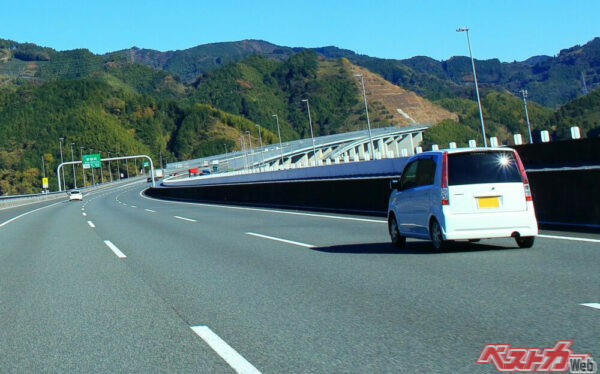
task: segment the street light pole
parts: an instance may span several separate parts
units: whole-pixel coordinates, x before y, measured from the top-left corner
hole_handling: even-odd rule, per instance
[[[63,157],[62,147],[62,143],[64,139],[62,136],[60,139],[59,137],[59,145],[60,151],[61,163],[63,163],[64,162]],[[66,188],[64,170],[63,171],[62,175],[63,183],[63,187],[66,191]]]
[[[252,150],[251,136],[250,131],[246,131],[247,135],[248,133],[249,143],[249,147],[248,151],[250,162],[250,168],[253,169],[254,159],[253,155]]]
[[[100,156],[100,168],[101,180],[100,182],[101,184],[104,183],[103,175],[103,171],[101,158],[102,158],[100,149],[98,152]]]
[[[77,189],[76,177],[75,170],[75,164],[72,164],[73,177],[74,183],[74,188]],[[74,162],[73,147],[74,143],[72,142],[70,143],[71,149],[72,162]]]
[[[276,118],[277,127],[279,140],[280,145],[280,149],[281,165],[283,168],[283,163],[284,163],[283,159],[282,144],[281,136],[280,132],[280,128],[277,114],[273,114],[272,116]]]
[[[527,90],[523,89],[521,91],[523,99],[525,112],[527,125],[529,138],[529,143],[531,144],[533,143],[531,129],[529,118],[528,114],[527,103],[526,99],[528,94]]]
[[[89,167],[91,168],[92,180],[92,186],[95,186],[96,185],[95,180],[94,168],[93,167]],[[93,150],[94,149],[89,149],[90,154],[92,154]]]
[[[117,161],[118,177],[119,182],[121,179],[120,166],[120,162],[117,158],[116,162]],[[120,153],[118,152],[116,153],[117,157],[119,157]]]
[[[159,150],[159,154],[160,162],[161,173],[163,176],[164,178],[164,174],[162,160],[162,150]]]
[[[316,162],[316,156],[317,158],[316,152],[314,136],[311,118],[311,114],[310,110],[309,101],[308,99],[302,99],[302,102],[306,102],[308,114],[310,130],[311,134],[313,151],[313,156],[315,159],[315,164]]]
[[[110,182],[113,182],[112,169],[111,170],[110,155],[110,151],[106,152],[108,153],[108,159],[109,157],[108,164],[109,168]]]
[[[481,104],[479,91],[478,89],[478,85],[474,60],[472,54],[470,43],[469,30],[468,26],[463,28],[459,28],[455,31],[460,32],[466,32],[468,44],[469,53],[471,60],[475,87],[479,112],[484,147],[487,147],[487,142],[484,123]]]
[[[260,142],[261,156],[262,164],[264,164],[264,152],[262,139],[261,130],[261,126],[257,124],[255,124],[256,128],[257,126],[259,130],[259,138]]]
[[[364,83],[364,79],[363,74],[354,74],[355,77],[359,77],[361,78],[361,82],[364,102],[367,120],[369,138],[370,148],[370,155],[372,160],[374,160],[374,144],[372,138],[370,122],[367,103],[366,97],[366,93]]]
[[[240,140],[242,155],[243,157],[244,169],[247,169],[248,167],[248,161],[246,149],[245,144],[245,139],[243,135],[240,135]]]
[[[83,187],[87,186],[86,185],[85,173],[85,169],[83,167],[83,163],[82,164],[82,173]],[[83,162],[83,160],[83,151],[84,147],[80,147],[80,157]]]

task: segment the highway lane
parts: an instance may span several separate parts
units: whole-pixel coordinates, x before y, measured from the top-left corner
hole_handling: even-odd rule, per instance
[[[575,340],[575,348],[585,352],[595,350],[600,344],[596,333],[600,315],[598,311],[578,304],[599,301],[598,275],[594,268],[599,255],[597,243],[573,242],[540,238],[533,250],[517,249],[512,240],[498,240],[460,246],[449,253],[432,253],[428,243],[414,241],[404,251],[390,248],[384,223],[355,221],[306,215],[281,214],[268,210],[202,205],[176,204],[140,198],[137,188],[97,205],[90,203],[90,213],[99,210],[99,225],[120,238],[120,248],[127,248],[131,268],[156,289],[191,324],[208,324],[262,371],[269,372],[396,371],[421,371],[425,367],[432,371],[489,372],[488,367],[474,365],[474,361],[484,344],[509,342],[515,346],[552,346],[558,339],[568,337]],[[251,236],[247,232],[316,246],[312,250],[298,245]],[[141,233],[132,239],[128,231]],[[426,352],[431,359],[419,360]]]
[[[154,326],[159,330],[177,322],[176,335],[189,345],[166,339],[164,344],[189,363],[192,355],[207,366],[185,366],[197,372],[217,372],[230,370],[201,339],[191,333],[191,326],[206,325],[261,372],[496,372],[491,366],[474,364],[484,344],[503,343],[527,347],[551,347],[559,339],[574,339],[573,350],[599,356],[600,310],[579,305],[600,301],[598,271],[599,243],[539,238],[534,249],[517,249],[511,239],[456,246],[452,252],[432,253],[427,242],[411,241],[406,249],[398,250],[390,246],[385,224],[365,217],[298,213],[236,207],[180,204],[141,198],[139,185],[98,194],[84,200],[85,210],[73,213],[73,204],[59,205],[45,210],[77,229],[61,232],[72,241],[82,240],[82,254],[67,251],[85,275],[94,265],[103,267],[110,276],[93,278],[100,288],[120,289],[125,295],[107,297],[105,305],[122,305],[128,297],[134,305],[149,303],[141,317],[136,314],[137,308],[124,308],[120,318],[137,326],[156,313]],[[80,319],[103,327],[102,340],[88,339],[87,346],[137,341],[133,330],[106,329],[98,315],[90,314]],[[1,288],[5,294],[18,295],[22,287],[28,290],[27,269],[40,272],[45,264],[55,265],[57,272],[63,265],[35,258],[41,254],[33,251],[13,264],[35,261],[38,265],[19,271],[22,282]],[[83,300],[94,297],[93,286],[86,282],[74,283]],[[127,258],[121,260],[102,242],[109,239]],[[29,292],[36,305],[46,305],[51,299]],[[156,370],[173,371],[167,362],[151,361]],[[102,356],[91,358],[91,368],[103,367]],[[43,214],[27,216],[44,227]],[[80,337],[75,326],[67,338],[77,341]],[[37,334],[50,334],[43,326],[37,325]],[[43,291],[56,296],[50,284]],[[14,341],[25,331],[13,331]],[[92,221],[96,228],[91,229],[86,221]],[[156,341],[166,338],[157,332]],[[73,357],[70,362],[76,366],[79,360]]]
[[[159,368],[163,371],[176,372],[230,372],[229,367],[205,345],[200,343],[175,312],[141,280],[133,275],[109,250],[83,217],[80,202],[67,203],[63,202],[10,223],[0,229],[0,353],[0,372],[152,372]]]

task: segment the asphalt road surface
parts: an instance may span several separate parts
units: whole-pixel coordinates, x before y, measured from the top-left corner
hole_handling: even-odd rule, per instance
[[[83,202],[53,201],[0,211],[0,372],[74,372],[325,373],[497,373],[492,365],[475,362],[485,344],[509,344],[513,347],[549,348],[559,340],[573,340],[572,351],[590,354],[600,363],[600,235],[543,232],[532,249],[519,249],[511,239],[485,240],[478,243],[462,243],[445,252],[433,252],[428,242],[410,240],[404,250],[390,246],[385,221],[379,218],[230,206],[168,202],[142,197],[143,182],[86,194]]]

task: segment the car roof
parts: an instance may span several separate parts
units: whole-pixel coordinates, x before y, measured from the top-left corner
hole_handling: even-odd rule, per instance
[[[425,155],[438,155],[444,153],[452,154],[457,153],[481,152],[490,151],[514,151],[514,149],[507,147],[469,147],[465,148],[454,148],[434,150],[420,153],[411,157],[415,157]]]

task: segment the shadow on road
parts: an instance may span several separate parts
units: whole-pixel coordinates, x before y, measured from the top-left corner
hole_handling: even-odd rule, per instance
[[[450,243],[448,249],[441,251],[434,250],[430,242],[424,241],[407,242],[405,247],[401,248],[395,247],[390,242],[377,243],[348,244],[313,248],[313,250],[322,252],[333,253],[362,254],[408,254],[431,255],[447,253],[470,252],[500,250],[515,249],[515,247],[509,246],[500,246],[476,243],[462,242]]]

